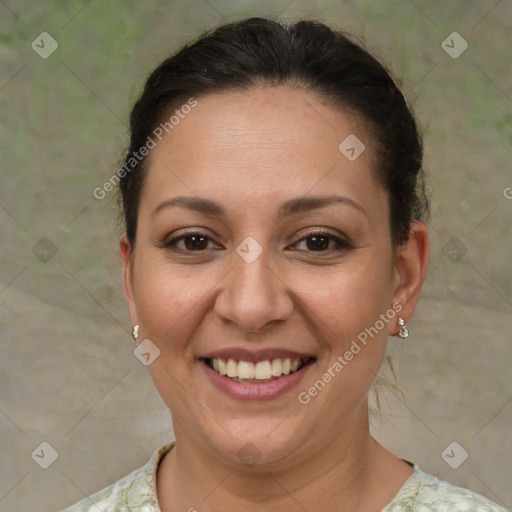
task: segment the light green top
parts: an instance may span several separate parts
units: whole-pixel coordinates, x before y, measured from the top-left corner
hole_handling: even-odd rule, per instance
[[[414,464],[414,472],[408,479],[391,502],[384,508],[382,512],[487,512],[507,512],[502,508],[480,495],[473,492],[450,484],[420,470],[418,466]],[[115,483],[73,505],[61,512],[161,512],[158,503],[156,489],[156,475],[159,463],[167,452],[174,446],[174,441],[156,450],[146,464],[140,468],[135,470]],[[191,504],[191,510],[194,510],[194,504]],[[195,507],[200,510],[199,504]]]

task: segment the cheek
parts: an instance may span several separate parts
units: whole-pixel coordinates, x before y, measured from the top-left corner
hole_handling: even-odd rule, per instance
[[[390,307],[391,287],[390,273],[387,266],[381,265],[367,265],[362,261],[355,260],[351,263],[333,268],[318,268],[307,271],[290,271],[286,281],[291,290],[295,291],[300,303],[304,305],[306,315],[319,318],[316,323],[324,324],[330,333],[330,338],[334,338],[338,335],[344,338],[348,335],[355,335],[361,330],[375,323],[376,319]]]
[[[353,264],[326,274],[318,273],[316,277],[310,274],[307,279],[297,285],[301,290],[307,310],[307,317],[311,320],[312,332],[320,347],[322,356],[319,362],[324,382],[334,382],[327,393],[321,393],[317,405],[325,405],[326,410],[330,410],[333,402],[342,409],[350,404],[355,407],[371,386],[378,372],[384,356],[389,326],[394,314],[390,302],[391,292],[389,267]],[[307,393],[310,386],[314,386],[319,375],[314,375],[304,383],[303,390]],[[381,314],[387,315],[385,321],[381,320]]]
[[[281,293],[288,294],[294,302],[294,314],[315,325],[316,330],[322,329],[326,332],[322,339],[345,339],[374,324],[379,315],[388,308],[391,288],[389,273],[384,265],[367,265],[364,255],[342,264],[333,266],[317,266],[294,263],[273,266],[273,270],[283,281]],[[144,329],[144,335],[167,350],[183,349],[189,335],[203,323],[208,312],[214,309],[215,296],[222,290],[222,279],[228,267],[221,265],[174,265],[160,258],[145,257],[137,262],[135,274],[135,296],[139,319]]]
[[[211,273],[198,267],[185,269],[181,266],[175,266],[164,261],[147,258],[141,260],[139,265],[136,269],[135,292],[135,297],[139,319],[144,329],[144,335],[158,345],[161,350],[172,351],[183,345],[193,325],[197,323],[203,307],[209,289],[215,281]]]

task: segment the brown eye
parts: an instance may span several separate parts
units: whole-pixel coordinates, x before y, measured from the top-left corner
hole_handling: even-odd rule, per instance
[[[315,236],[310,236],[305,239],[307,240],[306,244],[309,250],[318,251],[322,251],[328,249],[329,245],[330,239],[329,237],[323,236],[313,235]]]
[[[354,247],[349,242],[326,232],[311,232],[296,243],[299,247],[302,244],[305,249],[299,249],[308,252],[314,252],[329,253],[339,251],[348,250]]]
[[[208,238],[201,235],[193,235],[191,236],[182,237],[183,242],[184,240],[184,245],[187,250],[203,250],[207,248],[208,242]]]
[[[201,252],[209,249],[209,243],[213,241],[208,237],[200,233],[192,233],[183,235],[164,241],[162,247],[173,250],[184,252]]]

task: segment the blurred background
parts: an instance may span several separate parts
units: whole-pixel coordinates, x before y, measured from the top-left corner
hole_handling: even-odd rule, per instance
[[[433,215],[429,223],[432,245],[430,269],[407,342],[390,339],[389,352],[395,367],[398,391],[387,385],[379,386],[380,412],[373,420],[373,434],[393,451],[437,476],[480,493],[508,508],[512,506],[510,479],[512,467],[512,300],[511,45],[512,4],[509,0],[437,1],[243,0],[138,1],[47,1],[1,0],[0,5],[0,218],[1,234],[0,295],[0,510],[55,512],[112,483],[146,462],[157,447],[173,439],[170,414],[153,386],[146,368],[134,357],[128,316],[122,293],[117,243],[120,231],[113,191],[100,201],[92,195],[117,169],[127,143],[128,113],[149,72],[167,56],[215,25],[255,15],[285,19],[314,18],[354,34],[376,55],[385,60],[400,80],[423,128]]]

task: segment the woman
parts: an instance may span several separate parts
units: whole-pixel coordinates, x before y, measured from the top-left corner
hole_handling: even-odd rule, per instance
[[[287,511],[504,510],[477,494],[442,482],[385,449],[370,436],[368,420],[368,395],[384,356],[387,336],[408,337],[406,323],[412,318],[427,268],[429,248],[425,218],[428,212],[422,175],[422,145],[415,121],[399,89],[384,67],[355,42],[319,23],[304,21],[289,25],[257,17],[221,27],[163,62],[149,78],[131,114],[131,144],[123,166],[118,172],[126,230],[120,241],[124,288],[139,354],[172,415],[176,442],[158,449],[145,466],[67,510],[72,511],[205,511],[244,510]]]

